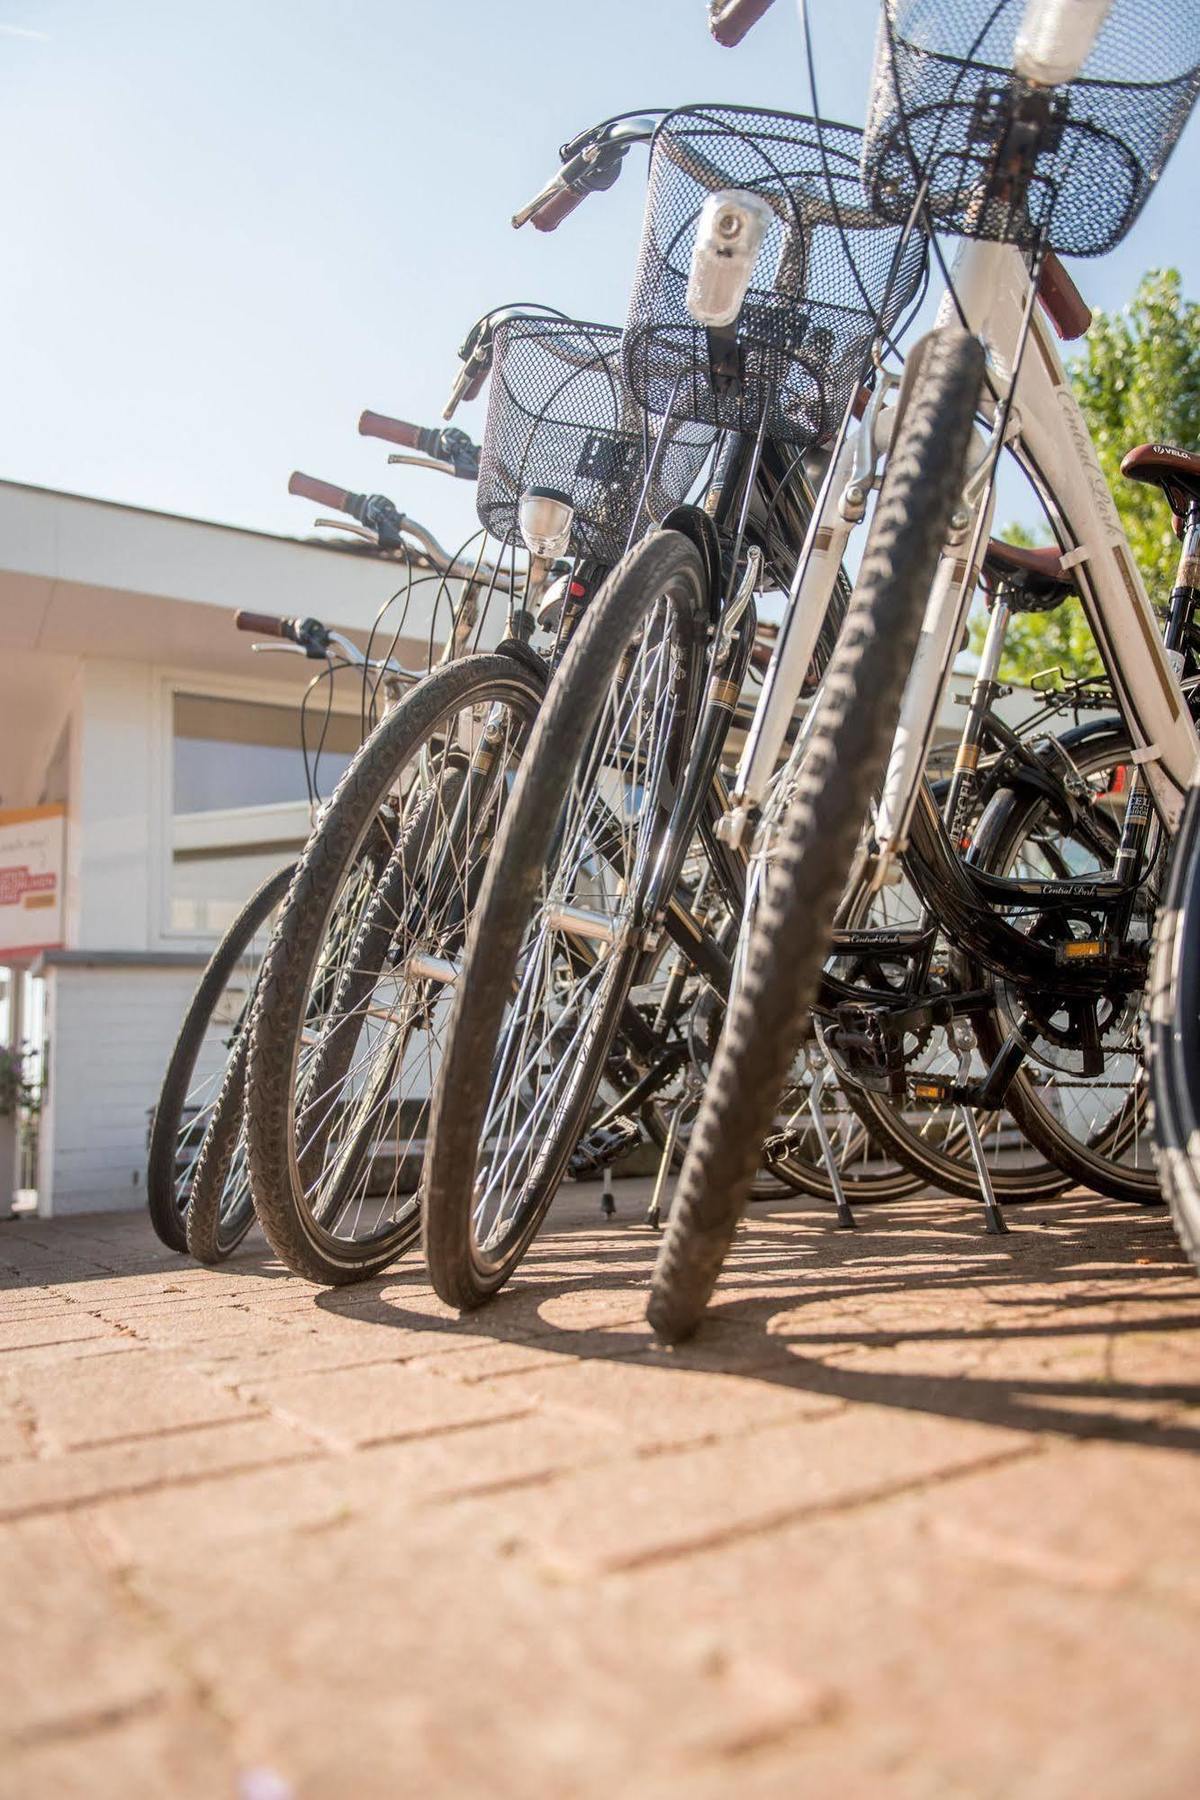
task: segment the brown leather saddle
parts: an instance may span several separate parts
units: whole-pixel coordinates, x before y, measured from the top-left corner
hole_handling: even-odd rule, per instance
[[[1130,480],[1158,486],[1163,493],[1172,511],[1176,534],[1182,537],[1188,512],[1194,505],[1200,505],[1200,456],[1171,445],[1152,443],[1132,448],[1121,461],[1121,473]]]
[[[1060,549],[1056,546],[1029,548],[1014,546],[993,538],[989,543],[982,565],[981,583],[992,598],[1002,589],[1011,612],[1037,613],[1052,610],[1077,591],[1071,572],[1062,570]]]

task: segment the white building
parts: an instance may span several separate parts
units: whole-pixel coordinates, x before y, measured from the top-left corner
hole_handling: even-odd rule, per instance
[[[42,1113],[33,1183],[42,1215],[142,1204],[147,1120],[186,1001],[223,927],[263,874],[293,858],[307,834],[309,814],[297,726],[300,696],[321,665],[287,654],[257,655],[232,623],[235,609],[318,618],[364,643],[376,614],[399,582],[397,568],[356,547],[282,538],[9,483],[0,483],[0,814],[61,806],[64,822],[61,912],[36,893],[38,882],[0,865],[0,943],[20,946],[7,967],[0,947],[0,1042],[32,1042],[41,1053]],[[348,670],[339,676],[317,780],[326,795],[359,740],[361,684]],[[407,665],[424,664],[436,583],[416,589],[396,653]],[[11,1182],[11,1129],[0,1133],[0,1211]],[[320,689],[308,713],[317,738],[326,709]]]

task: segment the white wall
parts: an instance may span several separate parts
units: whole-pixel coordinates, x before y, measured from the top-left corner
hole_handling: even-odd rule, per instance
[[[145,664],[99,660],[84,664],[81,702],[75,718],[68,838],[74,840],[69,859],[72,892],[68,922],[67,945],[79,949],[145,951],[157,938],[152,909],[151,859],[155,839],[156,769],[164,753],[156,728],[153,673]]]
[[[144,1206],[147,1111],[157,1099],[165,1068],[184,1010],[201,972],[197,967],[96,967],[50,964],[46,971],[47,1087],[42,1119],[38,1181],[39,1212],[45,1215]]]

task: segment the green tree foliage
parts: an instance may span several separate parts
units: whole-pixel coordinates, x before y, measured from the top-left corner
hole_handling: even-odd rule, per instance
[[[1148,271],[1127,308],[1115,313],[1098,312],[1088,335],[1086,355],[1069,365],[1071,380],[1096,445],[1098,456],[1152,599],[1163,605],[1173,583],[1179,548],[1165,503],[1156,489],[1124,480],[1119,471],[1126,450],[1142,442],[1166,442],[1200,450],[1200,304],[1184,299],[1177,270]],[[1014,621],[1007,636],[1004,671],[1008,679],[1027,681],[1037,672],[1060,664],[1067,675],[1096,673],[1101,665],[1078,602],[1070,602],[1050,614],[1023,616]],[[1015,524],[1001,533],[1009,542],[1049,542],[1049,533],[1034,534]],[[972,638],[976,648],[981,640],[985,621],[978,621]]]

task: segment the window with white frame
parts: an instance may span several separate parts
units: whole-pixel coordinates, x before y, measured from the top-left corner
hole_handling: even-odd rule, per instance
[[[167,918],[170,931],[206,937],[223,932],[258,883],[300,851],[309,829],[309,776],[320,794],[329,794],[360,743],[360,718],[310,703],[302,722],[299,706],[180,690],[172,694],[172,756],[169,798],[171,839]]]

